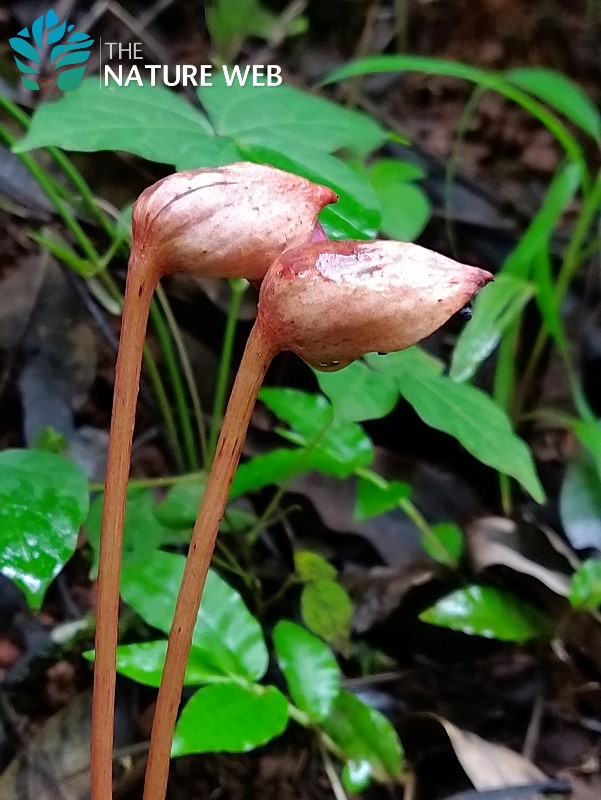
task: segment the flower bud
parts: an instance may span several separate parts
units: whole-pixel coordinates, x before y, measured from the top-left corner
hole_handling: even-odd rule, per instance
[[[284,251],[310,241],[315,228],[317,216],[324,206],[337,200],[337,196],[330,189],[289,173],[271,167],[250,163],[236,163],[224,167],[201,169],[173,174],[157,182],[142,193],[133,207],[133,230],[132,263],[144,263],[156,278],[175,271],[190,271],[204,276],[227,277],[244,277],[250,280],[261,279],[273,261]]]
[[[281,350],[291,350],[317,369],[338,369],[369,352],[390,352],[407,348],[432,333],[471,299],[473,295],[493,277],[489,272],[459,263],[414,244],[389,241],[320,241],[285,252],[272,266],[263,280],[259,303],[258,317]]]

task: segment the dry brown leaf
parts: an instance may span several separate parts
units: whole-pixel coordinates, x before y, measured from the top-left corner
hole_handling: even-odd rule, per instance
[[[526,520],[518,524],[507,518],[491,516],[480,518],[467,527],[467,535],[471,557],[476,571],[480,572],[492,566],[504,566],[516,572],[535,578],[556,594],[566,598],[569,589],[571,572],[578,564],[578,560],[556,533],[547,528]]]
[[[519,754],[504,746],[487,741],[471,732],[460,729],[447,720],[437,715],[427,715],[441,724],[444,728],[459,762],[475,788],[480,791],[547,781],[547,776],[536,766]]]

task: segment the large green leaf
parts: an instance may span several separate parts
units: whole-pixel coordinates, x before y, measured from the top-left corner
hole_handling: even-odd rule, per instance
[[[0,572],[21,588],[31,608],[39,608],[49,585],[74,552],[79,528],[87,515],[89,498],[87,479],[81,470],[71,462],[59,455],[35,450],[6,450],[0,454]]]
[[[152,492],[148,488],[130,487],[127,492],[122,554],[124,564],[132,563],[140,559],[146,559],[150,550],[159,547],[163,539],[163,528],[154,513],[155,502]],[[92,503],[85,523],[85,527],[93,552],[91,571],[91,578],[97,577],[104,494],[103,492]]]
[[[427,361],[416,359],[411,349],[381,357],[368,356],[369,363],[395,377],[402,395],[413,407],[418,415],[429,425],[454,437],[476,458],[500,472],[515,478],[537,502],[544,502],[544,492],[536,473],[531,453],[526,444],[514,433],[507,415],[486,393],[469,384],[459,384],[439,373]]]
[[[551,629],[548,618],[535,607],[509,592],[492,587],[473,584],[466,588],[457,590],[442,598],[435,604],[420,614],[420,619],[428,623],[448,628],[468,634],[507,641],[524,642],[535,638],[549,636]]]
[[[210,156],[215,147],[213,130],[203,114],[175,93],[161,86],[138,85],[133,83],[126,87],[102,88],[97,78],[91,78],[84,81],[78,89],[64,94],[61,98],[53,102],[41,104],[33,115],[29,130],[14,148],[15,153],[52,145],[73,151],[123,150],[150,160],[174,165],[180,156],[194,146],[199,157],[205,147]]]
[[[356,468],[369,465],[373,458],[373,444],[360,426],[353,422],[334,420],[333,409],[325,397],[291,389],[278,389],[266,388],[261,390],[259,397],[273,412],[290,426],[291,432],[280,432],[291,441],[302,446],[310,446],[312,453],[311,457],[314,468],[341,478],[348,477]]]
[[[399,391],[394,380],[384,373],[376,371],[363,361],[359,360],[351,363],[345,369],[334,372],[315,371],[320,388],[330,398],[337,419],[355,421],[378,419],[390,413],[398,400]]]
[[[350,692],[342,690],[334,702],[332,710],[328,717],[321,723],[324,730],[340,748],[349,760],[351,769],[354,774],[367,771],[377,774],[379,778],[399,779],[403,762],[403,750],[395,730],[388,720],[383,715],[360,700]]]
[[[117,648],[117,671],[124,676],[143,684],[156,688],[160,686],[167,648],[167,640],[159,640],[134,644],[122,645]],[[216,669],[214,664],[207,658],[205,651],[192,645],[189,655],[183,685],[192,686],[229,680],[229,676]]]
[[[203,594],[201,607],[194,630],[193,643],[206,660],[215,670],[257,681],[265,674],[268,662],[268,654],[260,624],[249,612],[240,595],[211,570],[208,575]],[[170,629],[185,561],[183,556],[157,551],[149,555],[146,561],[124,566],[121,584],[121,592],[124,600],[139,613],[147,623],[167,634]]]
[[[233,85],[228,87],[223,76],[216,75],[210,87],[198,87],[199,96],[218,134],[232,137],[245,144],[273,148],[276,139],[281,143],[284,153],[299,143],[325,153],[333,153],[342,149],[347,149],[358,155],[366,155],[384,142],[387,133],[377,122],[365,114],[352,110],[284,84],[276,87],[252,86],[249,81],[245,86]]]
[[[296,706],[318,722],[330,712],[334,699],[340,690],[340,671],[332,651],[319,639],[304,628],[292,622],[280,621],[273,630],[273,639],[278,663],[285,677],[291,697]]]
[[[513,84],[529,92],[557,110],[601,144],[601,117],[597,108],[590,98],[575,84],[566,77],[555,71],[538,67],[522,67],[509,70],[505,73],[505,77]]]
[[[352,611],[352,602],[346,590],[336,581],[328,579],[320,579],[307,583],[303,588],[301,596],[301,614],[303,621],[308,628],[342,652],[347,652],[350,635]]]
[[[474,302],[472,318],[465,327],[459,337],[455,346],[449,375],[454,381],[461,382],[469,380],[475,373],[483,361],[491,354],[498,344],[502,335],[508,327],[517,317],[533,294],[534,289],[532,285],[522,279],[500,274],[495,280],[479,292]]]
[[[176,727],[172,749],[172,756],[176,757],[190,754],[208,752],[246,752],[266,743],[284,731],[288,721],[288,703],[276,687],[245,686],[234,684],[213,684],[197,691],[184,707]]]
[[[167,647],[167,640],[157,640],[145,642],[118,646],[116,653],[116,669],[121,675],[144,685],[156,688],[160,687]],[[192,646],[190,652],[185,672],[184,685],[189,686],[196,686],[208,683],[231,681],[231,677],[216,669],[215,665],[207,661],[204,651]],[[94,661],[94,651],[83,652],[84,658]]]

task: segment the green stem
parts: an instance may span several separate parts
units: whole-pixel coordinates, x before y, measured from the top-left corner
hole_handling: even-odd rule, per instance
[[[194,413],[201,450],[201,457],[203,466],[208,465],[208,448],[203,414],[200,399],[189,356],[178,325],[167,297],[160,283],[157,288],[157,296],[175,345],[188,390]]]
[[[209,436],[208,449],[209,459],[213,459],[221,425],[229,381],[235,335],[239,311],[243,296],[248,286],[247,282],[242,279],[230,279],[229,283],[231,295],[230,306],[228,312],[224,337],[218,372],[213,413]]]
[[[440,542],[433,532],[430,526],[425,518],[409,498],[399,498],[397,502],[398,507],[401,509],[418,530],[422,538],[430,545],[430,549],[434,552],[440,550]],[[383,477],[369,468],[363,467],[359,467],[354,470],[355,476],[368,481],[380,489],[384,490],[388,489],[389,484],[387,480]]]
[[[197,469],[199,465],[195,441],[187,405],[186,394],[182,380],[178,362],[173,347],[169,331],[162,314],[157,304],[153,303],[150,310],[150,318],[164,356],[168,376],[173,389],[176,409],[179,420],[185,456],[185,462],[188,469]]]

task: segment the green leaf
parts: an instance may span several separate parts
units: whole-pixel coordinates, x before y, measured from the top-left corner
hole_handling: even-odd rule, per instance
[[[174,165],[180,156],[194,146],[199,155],[205,147],[210,151],[214,146],[212,129],[205,116],[175,93],[161,86],[139,85],[135,84],[109,89],[101,87],[97,78],[91,78],[84,81],[78,89],[68,92],[58,100],[40,105],[34,114],[28,132],[12,149],[18,153],[36,148],[54,145],[70,151],[122,150],[153,161]]]
[[[505,77],[513,84],[529,92],[558,111],[588,134],[599,143],[601,143],[601,117],[594,103],[577,85],[561,74],[552,70],[538,67],[520,67],[505,72]]]
[[[533,286],[522,279],[500,274],[495,280],[479,292],[474,302],[472,318],[461,332],[454,349],[450,371],[450,378],[458,383],[471,379],[481,364],[496,348],[503,334],[520,313],[533,294]]]
[[[367,175],[380,203],[382,216],[380,226],[382,233],[391,238],[406,241],[415,241],[422,232],[431,217],[432,209],[428,197],[421,187],[410,181],[421,176],[421,171],[410,164],[390,159],[379,159],[368,168]]]
[[[436,523],[429,528],[434,538],[422,537],[422,543],[425,550],[433,559],[442,564],[452,567],[456,567],[462,557],[464,546],[464,538],[463,533],[459,527],[452,523]]]
[[[536,301],[545,325],[558,348],[561,354],[567,352],[568,344],[561,317],[561,304],[556,294],[555,277],[551,254],[548,248],[542,248],[534,259],[532,272],[536,287]]]
[[[508,417],[489,395],[469,384],[459,384],[436,372],[432,365],[422,359],[416,359],[411,349],[394,354],[394,360],[387,356],[369,360],[376,368],[385,369],[395,376],[402,395],[413,407],[420,418],[429,425],[456,438],[468,452],[485,464],[516,479],[537,502],[543,502],[545,495],[537,475],[529,448],[513,431]]]
[[[151,490],[147,488],[130,487],[127,492],[122,555],[124,565],[134,563],[138,560],[146,559],[150,550],[158,548],[163,540],[163,528],[154,513],[155,503]],[[96,579],[98,571],[100,538],[101,534],[104,492],[92,502],[85,524],[85,528],[93,553],[92,564],[90,570],[90,577]]]
[[[313,467],[312,454],[303,448],[278,448],[268,453],[256,456],[238,467],[231,489],[230,497],[237,497],[263,488],[270,485],[281,485]]]
[[[523,601],[512,593],[488,586],[474,585],[460,589],[442,598],[434,605],[418,616],[422,621],[468,634],[506,641],[523,642],[536,638],[549,636],[551,630],[548,618],[538,609],[532,605]]]
[[[354,516],[359,520],[364,520],[386,512],[398,506],[400,500],[410,498],[411,490],[408,484],[395,480],[387,481],[386,489],[367,479],[359,478]]]
[[[337,576],[337,570],[327,561],[315,552],[309,551],[297,551],[294,555],[294,560],[295,568],[302,582],[306,583],[322,579],[330,579],[335,580]]]
[[[327,735],[337,744],[349,760],[349,770],[355,779],[366,772],[369,764],[369,771],[380,777],[398,779],[400,775],[403,761],[403,750],[395,730],[391,724],[383,715],[360,700],[350,692],[342,690],[336,699],[330,715],[322,722],[322,726]]]
[[[526,230],[521,236],[518,244],[506,259],[502,269],[504,275],[512,275],[516,277],[527,278],[533,261],[537,254],[542,250],[548,249],[550,239],[567,207],[574,197],[582,181],[584,170],[582,162],[570,162],[556,172],[542,204]]]
[[[589,559],[582,564],[574,574],[572,578],[569,594],[569,600],[573,608],[582,608],[588,610],[596,610],[601,604],[601,559]]]
[[[291,389],[279,389],[265,388],[259,393],[259,397],[271,411],[292,428],[291,432],[278,431],[286,438],[301,446],[311,448],[311,457],[314,468],[340,478],[348,477],[359,467],[369,465],[373,458],[373,444],[360,425],[353,422],[341,421],[334,421],[332,406],[325,397]]]
[[[157,520],[168,529],[178,531],[175,540],[168,530],[163,532],[163,542],[188,541],[190,536],[190,530],[194,525],[201,506],[206,485],[205,479],[199,476],[194,480],[180,482],[170,488],[163,501],[154,507],[154,514]],[[225,516],[220,525],[220,531],[226,533],[243,530],[252,526],[256,520],[256,516],[250,512],[228,506]]]
[[[358,421],[383,418],[392,411],[398,399],[398,389],[393,379],[383,373],[376,371],[363,361],[355,361],[342,370],[335,372],[314,371],[320,387],[333,404],[336,419]]]
[[[177,156],[174,160],[174,165],[177,171],[183,171],[206,167],[218,167],[244,160],[243,155],[236,143],[231,137],[214,136],[204,138],[200,147],[197,141],[190,139],[188,147],[182,146],[178,151]]]
[[[206,481],[200,477],[196,480],[178,483],[170,487],[164,499],[154,507],[154,515],[157,521],[168,528],[179,529],[193,526],[200,509],[206,486]]]
[[[280,621],[273,630],[273,638],[278,664],[285,677],[291,697],[296,706],[316,721],[322,720],[331,710],[334,699],[340,691],[341,681],[339,668],[333,653],[322,641],[302,627],[290,621]]]
[[[122,675],[143,685],[158,688],[160,685],[167,648],[167,640],[157,640],[135,644],[121,645],[117,647],[116,656],[116,670]],[[231,678],[218,670],[207,660],[203,651],[192,646],[190,652],[185,672],[184,685],[189,686],[197,686],[201,684],[230,681]],[[82,655],[92,662],[95,656],[94,651],[87,651]]]
[[[582,445],[587,449],[596,466],[600,481],[601,481],[601,421],[597,420],[586,421],[582,420],[572,420],[571,425],[572,429]]]
[[[239,594],[220,578],[214,571],[210,570],[203,593],[201,607],[194,630],[193,644],[215,671],[256,681],[265,675],[268,662],[268,654],[260,624],[250,613]],[[167,634],[170,629],[185,561],[183,556],[156,551],[149,555],[146,561],[124,566],[122,574],[121,591],[124,600],[150,625]]]
[[[368,115],[355,111],[284,84],[273,87],[252,86],[249,81],[244,87],[236,83],[228,87],[223,76],[215,75],[212,86],[199,87],[198,94],[218,134],[232,137],[242,144],[279,149],[273,142],[278,141],[282,146],[282,153],[300,144],[323,153],[332,153],[346,148],[358,156],[364,156],[381,145],[386,140],[386,131]]]
[[[356,761],[351,760],[344,764],[341,774],[342,783],[346,791],[352,794],[359,794],[370,786],[372,768],[369,762],[360,760]]]
[[[571,159],[578,160],[582,158],[582,151],[577,142],[562,122],[551,112],[528,94],[514,85],[502,75],[469,65],[444,59],[424,56],[404,55],[383,55],[363,57],[350,62],[334,71],[323,83],[330,83],[364,75],[394,72],[413,71],[452,77],[472,82],[481,87],[495,91],[520,105],[542,122],[553,135],[559,140]]]
[[[268,742],[283,732],[288,722],[288,703],[276,687],[243,686],[236,684],[213,684],[197,691],[184,707],[176,727],[172,749],[172,757],[205,752],[247,752]]]
[[[0,452],[0,572],[15,583],[24,593],[30,607],[36,609],[40,607],[48,587],[74,552],[79,528],[87,515],[89,499],[87,478],[76,465],[59,455],[41,451],[12,449]]]
[[[352,602],[345,589],[335,581],[326,579],[320,579],[305,585],[301,595],[301,614],[303,621],[308,628],[340,651],[344,652],[348,649],[352,612]]]

